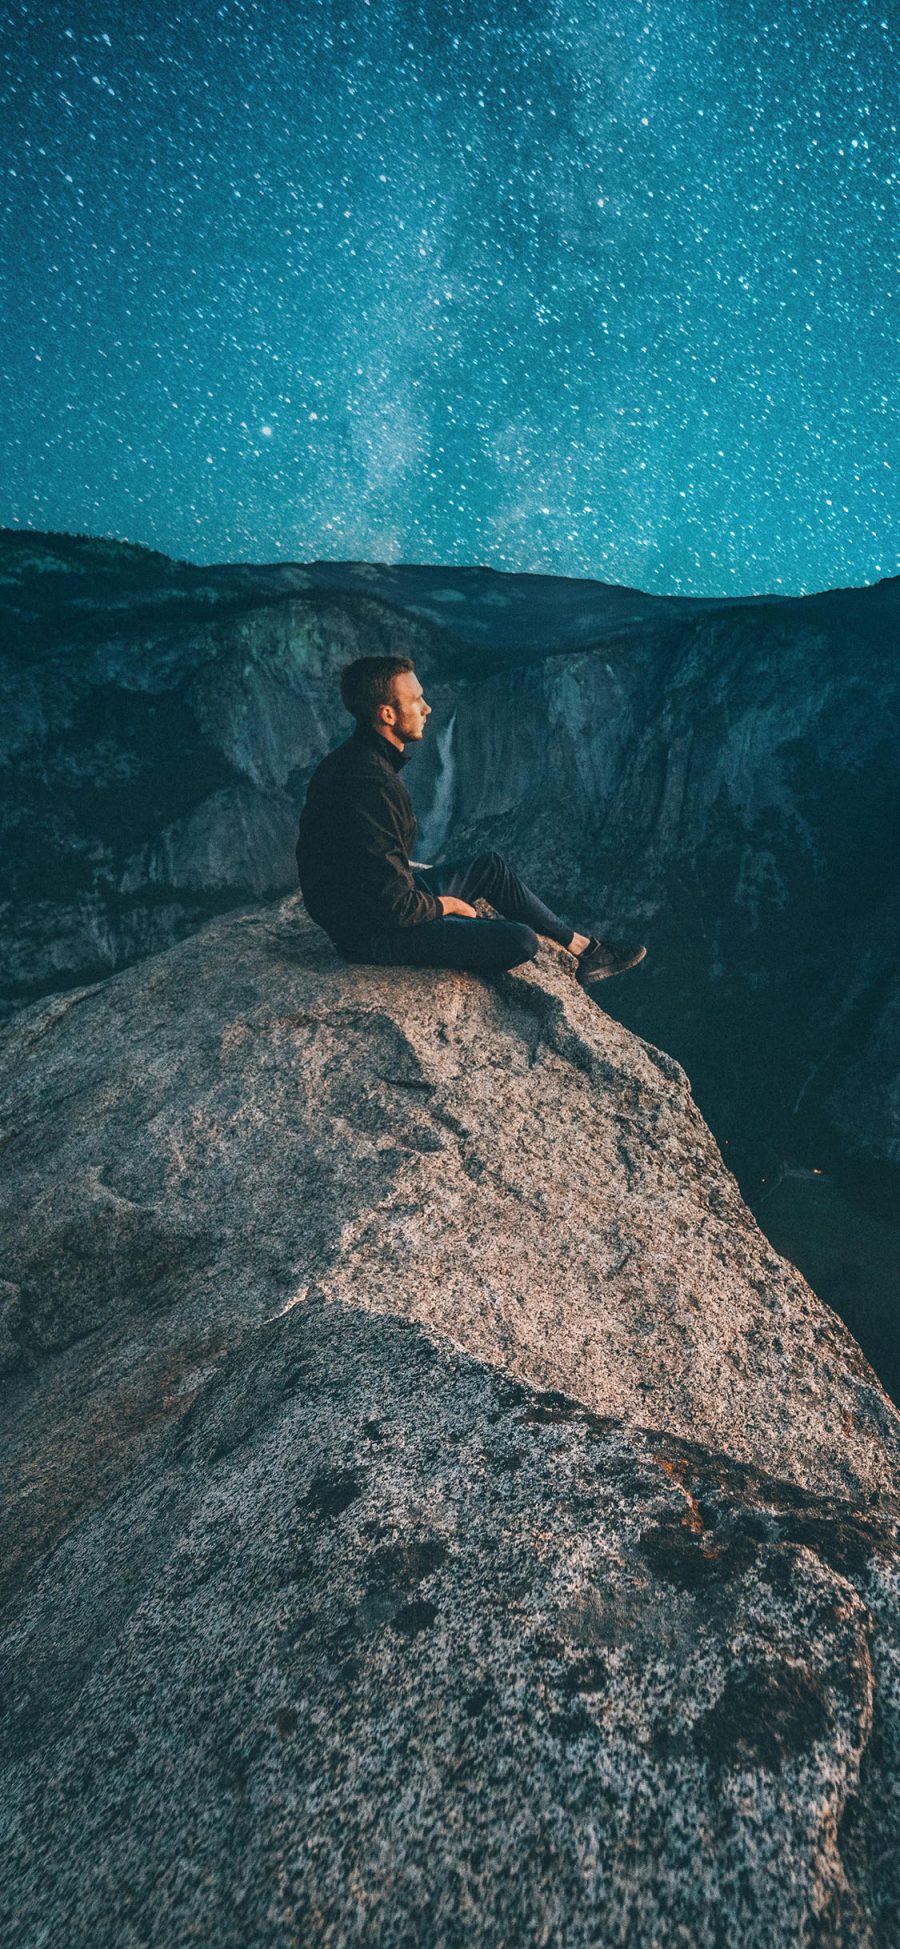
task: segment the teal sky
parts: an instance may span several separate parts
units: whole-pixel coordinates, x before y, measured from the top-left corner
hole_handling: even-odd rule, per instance
[[[436,562],[595,577],[664,593],[791,593],[871,582],[898,571],[897,14],[865,0],[571,0],[454,0],[156,5],[6,3],[0,7],[0,173],[3,235],[0,523],[121,535],[197,561],[335,558]]]

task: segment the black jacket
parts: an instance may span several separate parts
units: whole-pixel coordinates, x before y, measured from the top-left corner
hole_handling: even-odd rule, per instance
[[[301,890],[308,913],[338,943],[352,944],[369,935],[443,917],[438,898],[416,887],[408,861],[417,829],[410,796],[398,773],[413,754],[396,748],[370,725],[358,725],[351,737],[321,760],[310,782],[301,818],[296,854]]]

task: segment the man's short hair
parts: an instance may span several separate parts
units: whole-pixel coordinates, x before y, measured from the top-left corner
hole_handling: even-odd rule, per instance
[[[393,685],[397,675],[414,670],[414,662],[410,658],[369,656],[357,659],[342,670],[340,677],[340,690],[343,703],[352,716],[359,722],[371,722],[378,705],[393,703]]]

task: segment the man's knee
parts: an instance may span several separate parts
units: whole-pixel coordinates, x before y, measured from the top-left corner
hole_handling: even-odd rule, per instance
[[[502,884],[509,872],[508,864],[503,855],[494,849],[476,856],[472,863],[472,867],[482,881],[489,886],[496,887]]]
[[[513,966],[519,965],[525,961],[532,960],[537,956],[539,949],[539,939],[534,930],[524,923],[510,923],[511,934],[515,936],[515,950],[518,958],[509,964]]]

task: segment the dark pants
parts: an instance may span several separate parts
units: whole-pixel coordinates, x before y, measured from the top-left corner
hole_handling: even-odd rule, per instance
[[[508,969],[536,957],[539,933],[567,948],[575,931],[540,901],[511,869],[500,853],[488,852],[477,856],[412,870],[416,885],[433,893],[453,895],[472,904],[480,896],[497,909],[504,919],[471,918],[455,915],[390,930],[340,950],[348,960],[386,965],[421,965],[473,970]]]

